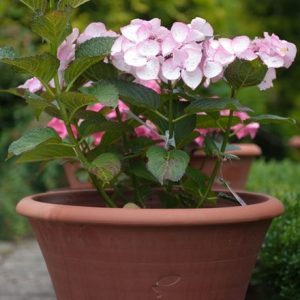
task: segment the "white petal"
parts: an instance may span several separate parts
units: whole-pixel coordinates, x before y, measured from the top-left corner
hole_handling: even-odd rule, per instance
[[[186,85],[193,89],[193,90],[197,88],[201,82],[203,77],[202,70],[201,72],[200,68],[198,68],[192,72],[188,72],[185,70],[182,71],[182,79]]]
[[[211,25],[204,19],[199,17],[196,18],[191,21],[191,26],[192,28],[197,30],[204,34],[204,35],[208,37],[212,37],[213,35],[213,29]]]
[[[238,54],[243,52],[247,50],[250,45],[251,41],[250,41],[249,37],[245,36],[237,36],[239,37],[235,37],[232,41],[232,47],[234,51],[234,53]]]
[[[158,54],[160,50],[160,46],[158,42],[153,40],[148,40],[142,42],[137,45],[137,49],[140,55],[148,57],[154,57]]]
[[[185,49],[186,53],[187,51],[188,57],[185,61],[184,65],[185,69],[189,72],[194,72],[200,63],[202,58],[202,51],[200,50],[197,51],[196,49],[186,48]]]
[[[217,76],[221,73],[222,73],[223,69],[222,65],[220,63],[211,61],[206,61],[204,65],[203,72],[205,77],[209,78],[213,78]]]
[[[160,67],[159,60],[156,58],[152,58],[154,59],[149,60],[145,66],[136,69],[136,74],[139,79],[144,80],[154,80],[158,79],[158,76]]]
[[[132,24],[125,26],[121,28],[121,33],[129,40],[135,42],[137,41],[137,32],[140,27],[140,25],[130,25]]]
[[[188,36],[190,30],[188,26],[186,24],[179,22],[175,22],[172,27],[171,30],[172,36],[175,41],[179,43],[181,43],[185,41]]]
[[[124,62],[124,57],[122,53],[119,53],[112,56],[112,62],[115,67],[120,70],[124,72],[131,73],[132,69],[132,67],[128,65]]]
[[[251,61],[257,58],[258,57],[256,53],[252,50],[250,49],[248,49],[242,53],[237,55],[238,58],[246,60]]]
[[[162,43],[162,54],[163,56],[167,56],[168,54],[172,53],[174,49],[178,47],[178,45],[174,39],[173,40],[172,36],[169,36],[165,38]]]
[[[172,59],[167,59],[162,65],[162,74],[166,79],[171,80],[176,80],[180,78],[180,68],[178,67],[173,65]]]
[[[276,79],[276,72],[274,68],[269,68],[267,72],[264,79],[263,80],[258,86],[260,90],[265,90],[269,88],[273,87],[273,80]]]
[[[232,40],[227,38],[220,38],[219,41],[220,45],[228,52],[232,54],[234,53],[234,51],[232,45]]]
[[[124,38],[125,37],[121,36],[120,37],[116,39],[113,45],[111,50],[111,54],[114,55],[114,54],[122,51],[122,43]]]
[[[278,55],[272,56],[269,55],[265,53],[260,53],[259,55],[263,62],[270,68],[279,68],[284,66],[284,58]]]
[[[140,55],[135,47],[132,47],[126,51],[124,55],[124,59],[125,63],[129,65],[129,66],[140,67],[145,66],[147,62],[147,58]]]

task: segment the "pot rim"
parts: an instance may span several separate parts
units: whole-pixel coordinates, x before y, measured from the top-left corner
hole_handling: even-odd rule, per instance
[[[26,197],[19,202],[17,206],[17,212],[21,215],[34,219],[67,223],[95,224],[112,225],[145,226],[180,226],[203,225],[241,223],[259,221],[271,219],[282,214],[284,210],[283,204],[275,198],[264,194],[241,191],[238,192],[241,196],[247,198],[249,203],[253,200],[260,202],[244,206],[239,206],[208,208],[174,209],[148,208],[144,209],[109,208],[105,207],[92,207],[61,204],[46,203],[40,201],[46,197],[59,197],[66,196],[82,194],[86,197],[90,194],[95,194],[97,190],[86,189],[74,190],[70,190],[56,191],[33,195]]]
[[[262,154],[262,150],[261,149],[257,144],[251,143],[233,143],[232,145],[239,147],[240,149],[228,151],[225,152],[231,154],[233,154],[242,157],[248,157],[246,156],[252,157],[256,157],[261,155]],[[195,150],[193,153],[194,156],[198,156],[202,157],[207,156],[205,152],[203,150],[199,149],[200,150]]]

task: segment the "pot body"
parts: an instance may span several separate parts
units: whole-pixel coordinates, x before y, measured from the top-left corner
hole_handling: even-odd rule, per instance
[[[100,202],[95,191],[65,191],[38,195],[23,199],[18,205],[17,209],[19,213],[28,217],[41,248],[53,283],[58,300],[150,300],[157,299],[184,300],[240,300],[244,299],[253,268],[266,231],[272,218],[284,212],[282,204],[275,199],[262,195],[255,195],[248,193],[240,194],[250,205],[243,207],[229,207],[194,209],[126,209],[98,207]]]
[[[228,181],[231,187],[235,189],[245,189],[247,182],[252,163],[254,158],[261,155],[261,149],[257,145],[253,144],[235,144],[241,149],[230,151],[228,153],[236,155],[241,159],[228,161],[223,163],[220,171],[219,176],[223,178]],[[191,165],[195,168],[202,170],[204,174],[209,175],[211,174],[215,164],[217,160],[213,157],[209,157],[202,151],[195,151],[192,156],[191,161]],[[215,188],[220,188],[222,185],[216,182],[214,185]]]

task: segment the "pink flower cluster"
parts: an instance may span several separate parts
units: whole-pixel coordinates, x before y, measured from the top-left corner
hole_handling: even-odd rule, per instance
[[[193,89],[197,88],[203,81],[206,87],[211,83],[221,79],[227,66],[237,58],[250,61],[259,58],[269,69],[263,82],[258,86],[262,90],[272,86],[272,81],[276,76],[274,68],[289,67],[295,58],[296,52],[296,46],[273,35],[265,33],[264,38],[256,38],[252,40],[246,36],[237,36],[232,39],[226,38],[213,39],[213,29],[207,21],[201,18],[196,18],[189,24],[175,22],[170,30],[162,26],[159,18],[146,21],[138,19],[132,20],[130,24],[121,29],[121,34],[112,47],[112,63],[120,70],[131,74],[141,80],[183,81],[187,86]]]

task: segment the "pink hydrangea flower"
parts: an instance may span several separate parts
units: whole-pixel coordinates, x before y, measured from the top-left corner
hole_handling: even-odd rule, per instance
[[[38,79],[35,77],[28,79],[24,84],[19,86],[18,88],[23,89],[25,89],[32,93],[35,93],[42,90],[43,88],[43,86],[39,79]]]
[[[48,124],[47,123],[47,127],[53,128],[62,139],[65,139],[68,135],[68,133],[65,125],[63,121],[57,118],[52,118]]]
[[[161,140],[161,138],[158,132],[156,127],[151,121],[147,120],[146,123],[147,126],[143,125],[139,126],[140,127],[135,128],[135,132],[138,137],[146,137],[151,139],[155,141],[160,140]]]
[[[107,30],[105,25],[103,23],[99,22],[95,22],[88,25],[82,34],[80,34],[77,40],[78,45],[79,44],[84,43],[84,42],[93,38],[100,37],[115,37],[119,36],[115,32],[111,30]]]
[[[64,71],[73,60],[74,60],[75,56],[76,43],[75,43],[79,35],[79,30],[76,28],[74,28],[72,33],[67,37],[59,47],[57,51],[57,57],[60,61],[60,65],[59,69],[60,71]]]

